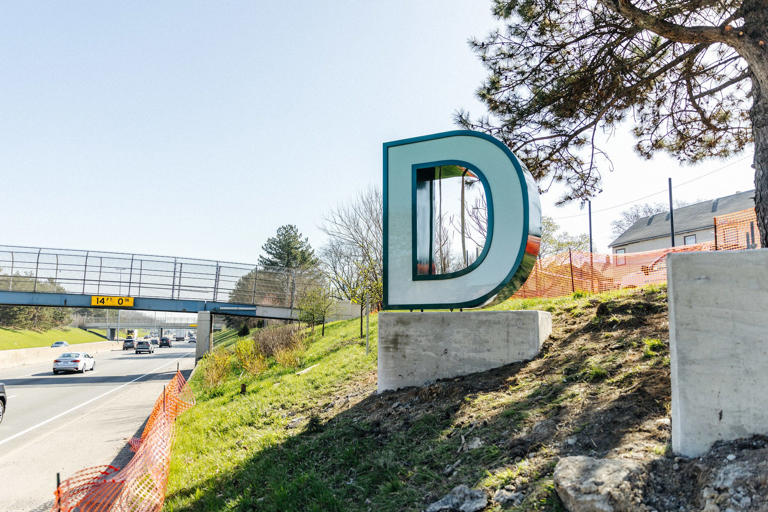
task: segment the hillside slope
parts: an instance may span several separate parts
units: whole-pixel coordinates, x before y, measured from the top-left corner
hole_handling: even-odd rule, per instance
[[[253,378],[231,363],[229,378],[221,385],[208,389],[201,379],[207,360],[191,381],[199,404],[180,418],[165,510],[259,510],[376,511],[423,510],[460,483],[486,491],[489,497],[505,487],[513,497],[503,505],[490,501],[486,510],[563,510],[553,486],[552,472],[559,458],[568,455],[632,458],[653,466],[658,478],[647,481],[643,500],[660,510],[683,509],[698,499],[695,467],[669,455],[669,419],[670,391],[665,288],[648,288],[637,291],[545,300],[506,301],[494,309],[545,309],[553,313],[554,331],[535,360],[478,374],[380,395],[375,394],[375,339],[370,355],[365,354],[364,341],[356,337],[356,321],[332,323],[323,339],[315,333],[296,370],[272,362],[268,369]],[[241,384],[247,384],[247,393],[240,394]]]

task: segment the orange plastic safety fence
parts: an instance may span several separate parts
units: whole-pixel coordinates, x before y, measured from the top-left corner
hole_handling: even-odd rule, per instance
[[[575,251],[565,252],[539,259],[527,281],[515,294],[514,298],[555,297],[568,295],[574,292],[590,292],[594,293],[625,288],[633,288],[650,284],[666,283],[666,255],[673,252],[705,251],[714,248],[712,243],[699,244],[644,252],[621,254],[604,254]]]
[[[750,249],[759,248],[761,245],[761,239],[757,225],[756,214],[754,208],[744,210],[715,217],[715,241],[717,246],[716,250],[729,250]]]
[[[84,469],[63,482],[56,491],[52,511],[71,512],[155,512],[160,510],[164,501],[172,446],[175,432],[175,418],[194,404],[194,398],[181,373],[177,372],[156,401],[154,407],[140,438],[133,438],[129,443],[135,454],[127,465],[121,469],[110,466],[102,466]]]

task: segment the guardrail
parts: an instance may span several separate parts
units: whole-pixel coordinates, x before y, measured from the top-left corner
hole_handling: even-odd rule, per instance
[[[178,300],[191,300],[288,307],[293,308],[296,301],[296,291],[304,281],[311,281],[314,277],[304,271],[231,262],[139,254],[11,246],[0,245],[0,291],[14,291],[44,293],[66,293],[88,295],[126,296]]]

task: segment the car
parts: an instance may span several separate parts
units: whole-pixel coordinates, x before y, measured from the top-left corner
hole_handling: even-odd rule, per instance
[[[150,340],[152,345],[158,345],[159,343],[159,339],[156,337],[154,337]]]
[[[170,348],[172,347],[172,343],[170,338],[166,337],[162,337],[159,342],[159,347],[163,347],[165,346]]]
[[[95,370],[95,359],[89,354],[82,352],[67,352],[69,353],[64,353],[54,360],[53,365],[53,374],[55,375],[61,372],[74,372],[83,373],[89,370]]]
[[[185,337],[183,336],[177,336],[179,335],[175,336],[175,341],[178,342],[183,342],[185,341]]]
[[[122,349],[124,350],[133,349],[135,348],[135,343],[133,339],[126,339],[123,341],[123,345]]]
[[[195,338],[194,336],[189,338],[188,343],[196,343],[196,336]]]
[[[49,347],[54,348],[58,348],[62,347],[69,346],[68,342],[64,341],[56,341]]]
[[[154,347],[150,341],[142,340],[136,342],[135,349],[135,353],[137,354],[146,352],[150,354],[154,352]]]
[[[0,422],[1,424],[5,415],[5,411],[7,410],[7,403],[8,399],[4,385],[4,384],[0,383]]]

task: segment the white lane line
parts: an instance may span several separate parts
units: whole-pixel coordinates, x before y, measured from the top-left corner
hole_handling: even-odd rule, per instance
[[[112,389],[67,410],[30,427],[7,438],[0,441],[0,445],[1,445],[32,431],[45,425],[59,418],[75,411],[103,397],[121,389],[165,367],[178,361],[178,359],[166,363],[158,367],[143,375]],[[179,358],[180,359],[192,356],[187,355]]]
[[[9,395],[8,398],[9,399],[16,397],[18,395]]]

